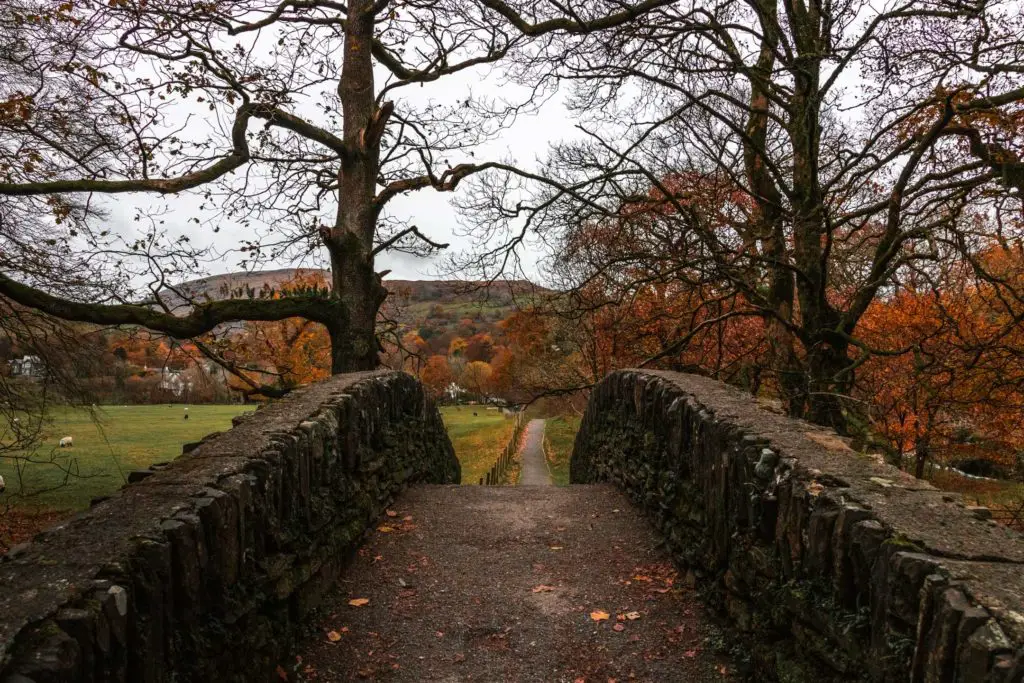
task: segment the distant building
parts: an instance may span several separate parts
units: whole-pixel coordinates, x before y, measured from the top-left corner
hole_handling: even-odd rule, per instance
[[[455,402],[459,400],[460,396],[466,393],[464,389],[456,383],[452,381],[448,386],[445,393],[449,400]]]
[[[186,381],[181,371],[172,370],[165,367],[161,369],[159,388],[169,391],[177,398],[181,397],[185,390],[186,386]]]
[[[23,377],[35,379],[45,376],[45,367],[42,361],[38,356],[31,355],[27,355],[19,359],[14,359],[9,361],[10,373],[12,377]]]

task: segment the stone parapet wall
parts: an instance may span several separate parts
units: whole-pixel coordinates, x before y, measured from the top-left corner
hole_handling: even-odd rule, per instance
[[[438,412],[412,376],[384,371],[337,376],[302,390],[239,421],[231,430],[187,447],[188,454],[135,483],[0,558],[0,683],[246,681],[270,680],[280,658],[286,655],[309,612],[329,588],[370,527],[400,490],[412,482],[459,483],[460,469]]]
[[[677,561],[692,571],[696,584],[740,632],[754,680],[807,681],[1024,681],[1024,537],[985,518],[984,511],[965,506],[958,496],[936,489],[868,455],[858,454],[832,432],[761,409],[751,396],[707,378],[668,372],[622,371],[610,375],[593,392],[572,454],[571,475],[573,483],[612,482],[623,488],[651,519]]]

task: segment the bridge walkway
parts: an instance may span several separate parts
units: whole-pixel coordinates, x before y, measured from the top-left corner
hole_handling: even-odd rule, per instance
[[[569,682],[649,681],[662,683],[730,680],[732,667],[712,647],[719,640],[697,597],[659,549],[649,526],[623,495],[609,485],[560,487],[418,486],[408,490],[382,520],[343,577],[335,594],[326,600],[318,624],[299,650],[299,659],[283,663],[279,673],[291,680],[341,681],[356,680],[406,681]]]

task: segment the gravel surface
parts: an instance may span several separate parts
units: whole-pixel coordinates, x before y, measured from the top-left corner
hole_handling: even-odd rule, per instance
[[[519,681],[528,682],[719,681],[731,679],[732,664],[710,650],[708,638],[714,631],[700,603],[657,546],[650,528],[624,496],[610,486],[530,487],[421,486],[407,490],[379,525],[321,611],[320,622],[295,659],[283,663],[277,674],[289,681]]]

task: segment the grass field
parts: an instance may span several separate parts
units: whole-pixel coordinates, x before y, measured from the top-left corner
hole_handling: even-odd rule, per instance
[[[511,437],[514,421],[503,417],[499,411],[488,411],[485,406],[443,406],[440,410],[455,451],[462,468],[462,484],[477,484],[480,478],[486,474]]]
[[[569,484],[569,463],[576,434],[579,428],[581,419],[575,415],[570,417],[558,417],[548,419],[545,424],[545,436],[550,450],[547,454],[553,481],[557,485],[563,486]]]
[[[0,495],[0,508],[7,503],[17,506],[51,510],[75,510],[87,507],[92,498],[111,493],[122,486],[129,471],[147,467],[153,463],[171,460],[178,456],[184,443],[198,440],[209,433],[231,428],[231,417],[254,407],[233,405],[189,405],[189,420],[183,420],[183,405],[162,406],[102,406],[96,410],[96,421],[87,410],[64,408],[54,412],[43,444],[19,473],[11,459],[0,457],[0,474],[6,479],[7,491]],[[57,449],[58,441],[62,436],[72,436],[75,444],[71,449]]]
[[[120,488],[131,470],[144,468],[153,463],[171,460],[180,455],[182,443],[198,440],[209,433],[230,428],[232,416],[253,408],[245,406],[197,405],[189,407],[190,420],[183,420],[183,405],[157,406],[103,406],[96,410],[96,422],[87,410],[59,408],[51,417],[44,443],[19,470],[11,459],[0,458],[0,474],[6,479],[7,489],[0,497],[0,509],[7,504],[26,510],[69,511],[85,508],[94,497],[106,495]],[[514,422],[486,406],[442,406],[441,412],[463,471],[463,483],[474,484],[488,471],[511,436]],[[557,482],[564,485],[568,480],[568,459],[578,420],[568,422],[559,418],[547,422],[547,433],[553,449],[562,455],[551,465]],[[71,449],[58,449],[57,444],[62,436],[72,436],[75,444]]]

